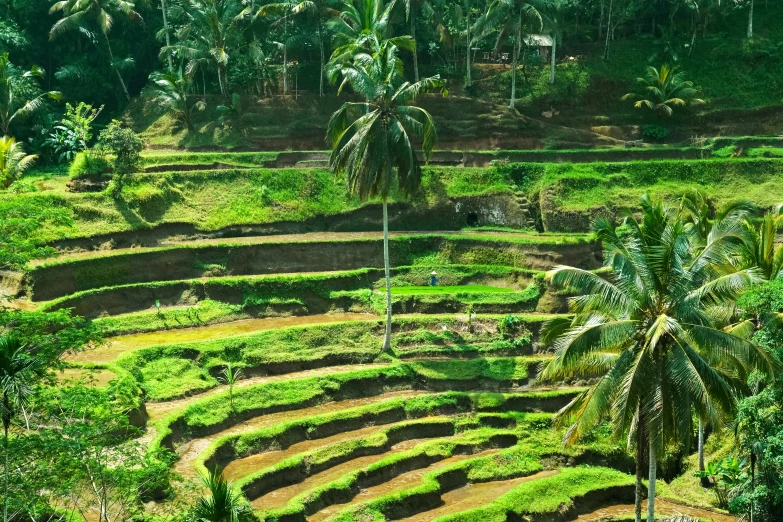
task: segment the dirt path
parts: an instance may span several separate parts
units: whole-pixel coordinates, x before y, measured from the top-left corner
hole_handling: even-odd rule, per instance
[[[246,245],[270,243],[295,243],[325,241],[344,241],[368,239],[378,239],[382,237],[381,232],[313,232],[297,234],[276,234],[213,238],[177,240],[173,238],[161,240],[157,247],[141,247],[83,251],[64,253],[56,257],[34,260],[28,264],[33,267],[38,266],[54,260],[60,261],[111,256],[120,254],[153,251],[162,248],[176,246],[240,245]],[[495,237],[500,238],[505,237],[534,240],[544,238],[549,236],[525,231],[484,231],[480,230],[468,231],[455,230],[447,231],[433,231],[393,231],[388,233],[390,237],[417,235],[455,235]],[[556,234],[566,236],[570,234]],[[576,236],[584,236],[583,233]]]
[[[655,506],[656,514],[669,516],[674,515],[686,515],[714,522],[738,522],[739,518],[729,515],[723,514],[708,510],[676,504],[672,502],[661,499],[656,499]],[[618,504],[601,508],[589,513],[581,515],[575,520],[578,522],[588,522],[606,520],[622,515],[634,514],[634,504]],[[644,500],[642,510],[644,514],[647,510],[647,501]]]

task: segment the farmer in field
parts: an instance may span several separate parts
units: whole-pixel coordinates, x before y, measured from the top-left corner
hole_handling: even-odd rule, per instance
[[[439,279],[437,277],[437,273],[436,271],[432,271],[430,275],[430,286],[436,286],[439,281]]]

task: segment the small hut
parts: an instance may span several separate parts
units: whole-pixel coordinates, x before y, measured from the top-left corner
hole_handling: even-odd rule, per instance
[[[552,35],[532,34],[533,35],[528,35],[523,39],[528,47],[537,48],[539,56],[543,62],[549,61],[553,44]]]

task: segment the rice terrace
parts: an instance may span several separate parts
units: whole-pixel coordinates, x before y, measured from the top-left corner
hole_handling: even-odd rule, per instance
[[[2,421],[2,522],[782,522],[783,505],[783,2],[772,0],[1,0],[0,19],[0,417]]]

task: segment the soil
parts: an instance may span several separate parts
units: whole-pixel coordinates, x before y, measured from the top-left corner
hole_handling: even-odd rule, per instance
[[[736,517],[716,512],[677,504],[662,499],[656,498],[655,507],[656,514],[669,516],[676,515],[686,515],[714,522],[737,522],[740,520]],[[622,515],[634,514],[634,504],[612,504],[578,516],[575,520],[581,522],[609,520]],[[647,506],[646,499],[643,503],[642,512],[646,514]]]

